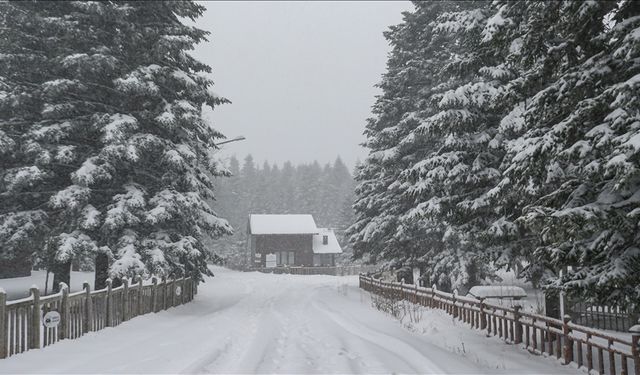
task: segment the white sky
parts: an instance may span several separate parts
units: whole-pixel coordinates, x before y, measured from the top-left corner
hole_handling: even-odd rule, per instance
[[[297,163],[317,160],[322,164],[333,161],[339,154],[351,168],[358,158],[363,159],[367,152],[358,145],[364,140],[363,131],[378,89],[373,87],[384,72],[389,46],[382,34],[390,25],[401,23],[401,11],[412,9],[412,3],[402,1],[350,2],[277,2],[204,2],[208,12],[196,22],[196,26],[212,32],[209,42],[200,44],[194,52],[194,56],[213,67],[214,92],[233,101],[206,114],[216,128],[230,138],[243,134],[248,140],[224,145],[223,157],[234,154],[241,158],[250,152],[259,164],[266,160],[280,164],[287,160]]]

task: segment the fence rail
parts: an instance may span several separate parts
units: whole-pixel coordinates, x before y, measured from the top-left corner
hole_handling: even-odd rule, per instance
[[[573,321],[578,324],[601,329],[625,332],[637,321],[637,313],[625,309],[618,306],[607,306],[589,305],[582,303],[573,303],[564,309],[568,309]]]
[[[366,291],[392,299],[409,301],[429,308],[443,310],[457,319],[469,324],[471,328],[485,331],[490,336],[497,336],[507,342],[518,345],[534,353],[559,359],[565,364],[573,363],[579,368],[585,368],[590,374],[594,372],[603,375],[640,375],[640,324],[630,328],[630,339],[611,335],[605,332],[572,323],[568,316],[561,320],[521,311],[520,307],[509,308],[485,303],[483,299],[478,300],[447,293],[431,288],[426,288],[407,284],[381,281],[364,275],[359,276],[359,286]]]
[[[359,266],[345,266],[323,267],[304,267],[300,266],[282,267],[260,268],[253,269],[264,273],[283,274],[306,275],[331,275],[338,276],[357,275],[361,273],[375,271],[375,266]]]
[[[119,287],[113,288],[109,279],[106,289],[91,291],[89,283],[85,283],[82,291],[69,293],[67,286],[63,284],[59,293],[41,297],[37,288],[31,288],[29,297],[7,302],[6,293],[0,289],[0,359],[24,352],[28,350],[46,347],[64,339],[75,339],[88,332],[101,330],[106,327],[113,327],[137,316],[159,311],[191,301],[197,291],[197,283],[190,278],[182,278],[169,281],[163,278],[160,284],[154,276],[151,284],[145,285],[140,277],[132,286],[126,278]],[[58,312],[60,318],[57,324],[45,323],[45,316],[52,311]]]

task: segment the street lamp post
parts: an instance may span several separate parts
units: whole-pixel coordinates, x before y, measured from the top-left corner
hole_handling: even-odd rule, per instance
[[[247,139],[243,136],[238,136],[238,137],[220,142],[216,144],[218,146],[229,143],[239,141],[241,141]]]

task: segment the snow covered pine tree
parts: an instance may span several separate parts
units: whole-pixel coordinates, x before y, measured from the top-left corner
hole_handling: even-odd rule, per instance
[[[400,243],[393,240],[398,224],[399,216],[407,207],[411,207],[411,201],[401,201],[398,189],[393,188],[403,167],[411,161],[402,157],[414,151],[399,146],[400,142],[418,125],[414,114],[423,103],[421,89],[429,84],[432,78],[424,61],[426,40],[430,39],[431,23],[435,20],[434,15],[444,3],[423,3],[423,9],[405,13],[403,23],[392,27],[384,34],[393,48],[387,63],[387,70],[379,86],[383,92],[373,106],[373,117],[368,120],[365,131],[366,139],[365,146],[370,149],[367,159],[356,168],[355,178],[358,183],[355,190],[355,222],[347,231],[356,258],[368,257],[370,262],[387,261],[393,266],[399,266],[418,257],[426,238],[420,243],[414,238],[413,254],[404,241]]]
[[[502,135],[507,151],[503,164],[504,176],[497,199],[512,199],[517,194],[521,209],[512,213],[512,217],[536,238],[534,256],[536,260],[530,264],[528,272],[542,278],[547,287],[565,290],[579,299],[609,304],[627,305],[636,303],[640,297],[640,252],[637,226],[640,207],[640,176],[638,152],[640,148],[640,106],[638,95],[640,91],[640,3],[632,1],[609,1],[523,2],[519,4],[506,1],[498,5],[501,22],[495,26],[498,34],[512,33],[509,39],[519,45],[516,63],[522,79],[514,84],[525,97],[505,120]],[[561,279],[558,271],[565,269]]]
[[[414,206],[401,215],[402,228],[411,228],[408,238],[427,235],[431,239],[430,246],[425,246],[419,262],[426,267],[425,281],[430,285],[436,283],[441,289],[450,290],[457,288],[463,291],[493,275],[492,260],[503,250],[491,247],[487,240],[493,223],[501,217],[500,207],[490,204],[487,195],[500,176],[499,168],[502,152],[493,139],[496,135],[501,113],[505,110],[505,101],[499,100],[503,84],[510,74],[502,65],[501,54],[492,47],[481,43],[484,28],[490,14],[489,2],[468,2],[452,3],[436,15],[430,49],[442,52],[443,60],[430,68],[437,79],[429,89],[430,96],[416,117],[420,123],[408,138],[416,144],[413,163],[402,171],[400,181],[407,199],[412,199]]]
[[[179,18],[197,18],[205,8],[190,1],[137,3],[28,2],[3,3],[6,25],[15,53],[4,57],[3,69],[13,69],[20,72],[3,80],[2,105],[12,110],[2,121],[19,129],[7,136],[5,131],[0,139],[10,147],[13,163],[3,170],[3,193],[29,195],[35,199],[12,209],[16,212],[31,212],[34,206],[41,210],[48,230],[46,247],[62,276],[71,259],[83,253],[97,254],[97,266],[110,264],[109,275],[115,278],[138,275],[192,276],[198,279],[209,273],[202,240],[205,233],[216,236],[231,232],[230,225],[215,214],[205,200],[213,197],[212,176],[225,174],[214,159],[215,139],[223,137],[201,119],[201,105],[215,106],[226,101],[210,92],[211,81],[203,75],[211,70],[185,52],[206,37],[206,32],[183,24]],[[20,60],[49,63],[36,69],[16,65]],[[96,287],[102,286],[107,275],[104,269],[96,269]],[[37,45],[33,48],[18,39],[25,31],[32,33],[26,39]]]
[[[386,34],[393,47],[382,84],[383,94],[377,100],[365,132],[370,155],[358,170],[356,223],[349,229],[356,255],[388,260],[390,265],[420,265],[427,273],[427,281],[448,289],[472,284],[493,273],[485,266],[512,267],[527,263],[523,276],[554,289],[564,289],[584,300],[627,305],[640,296],[640,251],[637,246],[638,184],[639,75],[638,1],[549,2],[533,1],[496,1],[490,5],[485,2],[415,3],[415,11],[405,15],[405,22]],[[557,271],[566,270],[561,280]]]
[[[405,15],[405,22],[386,35],[395,46],[382,85],[384,92],[373,107],[376,118],[370,121],[367,130],[367,145],[373,151],[360,169],[356,208],[358,221],[350,230],[357,256],[365,253],[388,260],[392,266],[419,266],[426,271],[425,282],[447,289],[472,285],[489,273],[486,248],[480,241],[500,210],[490,209],[485,195],[499,175],[500,152],[489,145],[496,131],[501,105],[496,101],[504,69],[500,69],[498,55],[488,47],[478,47],[489,12],[487,2],[457,2],[425,3],[415,2],[415,13]]]

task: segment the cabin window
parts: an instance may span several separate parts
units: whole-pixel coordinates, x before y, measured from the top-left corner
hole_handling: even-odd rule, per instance
[[[291,251],[279,251],[281,252],[276,252],[276,263],[279,265],[294,265],[295,263],[295,252]]]
[[[328,235],[323,235],[323,245],[328,245]]]

